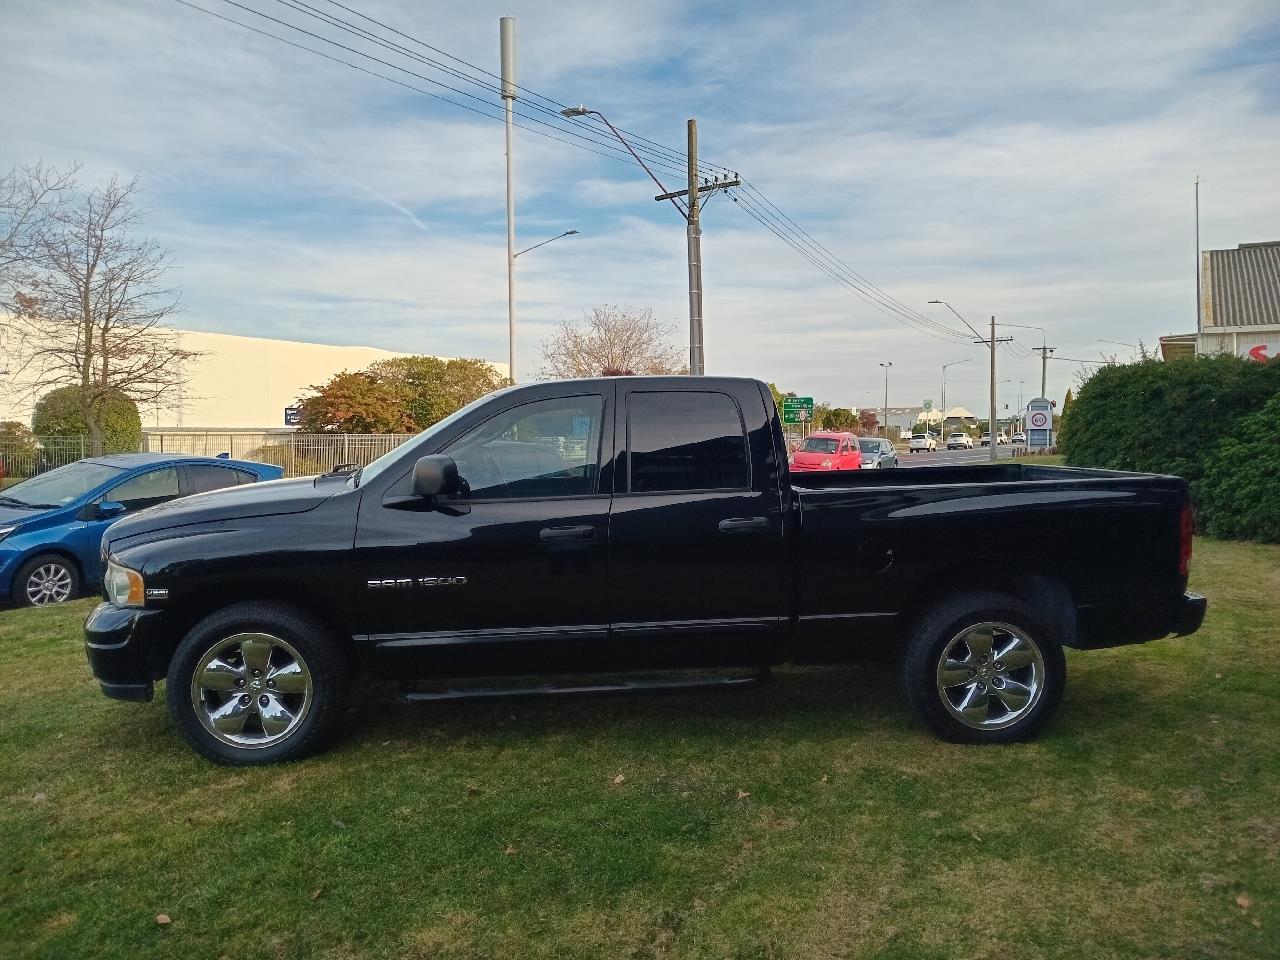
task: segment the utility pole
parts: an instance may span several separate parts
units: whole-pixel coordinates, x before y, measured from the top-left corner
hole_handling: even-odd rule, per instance
[[[944,305],[971,330],[976,338],[975,343],[990,346],[990,399],[989,416],[990,460],[995,463],[997,457],[996,430],[997,412],[996,389],[996,351],[998,343],[1010,341],[1012,337],[996,338],[996,321],[994,316],[991,317],[991,334],[989,340],[982,338],[975,328],[948,303],[943,300],[933,300],[928,303]]]
[[[700,215],[698,197],[698,149],[696,120],[691,118],[687,121],[687,166],[688,170],[687,221],[687,232],[690,324],[689,329],[689,363],[690,375],[698,376],[704,375],[702,268],[700,248]]]
[[[885,384],[884,391],[883,424],[884,438],[889,439],[888,406],[888,389],[889,369],[893,366],[892,362],[883,362],[879,364],[884,370]]]
[[[515,258],[516,252],[515,217],[513,179],[513,102],[517,94],[515,20],[511,17],[501,17],[500,22],[501,93],[504,102],[505,128],[507,248],[508,298],[509,377],[512,384],[516,382]]]
[[[669,191],[614,125],[601,112],[580,106],[561,109],[561,115],[570,118],[579,118],[590,114],[596,116],[604,123],[663,192],[653,199],[671,202],[686,220],[687,229],[690,322],[689,329],[689,375],[698,376],[705,374],[705,354],[703,340],[703,301],[700,216],[702,197],[718,190],[739,186],[742,181],[737,177],[699,184],[697,133],[696,119],[689,119],[687,133],[687,189]],[[679,200],[683,196],[686,200],[686,206],[682,207]]]
[[[1057,349],[1054,347],[1043,346],[1030,348],[1033,350],[1042,354],[1042,375],[1040,397],[1047,399],[1046,395],[1047,387],[1047,359]]]

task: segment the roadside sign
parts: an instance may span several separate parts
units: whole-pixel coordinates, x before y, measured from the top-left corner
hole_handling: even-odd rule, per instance
[[[1053,404],[1050,400],[1043,398],[1037,398],[1030,401],[1027,405],[1026,415],[1027,433],[1027,448],[1047,448],[1053,446],[1053,421],[1054,417]]]
[[[813,397],[783,397],[782,402],[782,414],[783,422],[791,424],[804,423],[812,420],[814,404]],[[800,417],[803,411],[804,416]]]
[[[933,408],[931,399],[925,399],[923,402],[923,408],[925,412],[931,412]]]
[[[296,406],[292,406],[284,408],[284,422],[285,426],[297,426],[300,421],[300,408]]]

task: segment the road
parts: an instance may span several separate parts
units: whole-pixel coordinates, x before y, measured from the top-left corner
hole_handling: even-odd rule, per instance
[[[975,446],[972,450],[961,449],[949,452],[944,446],[932,453],[900,453],[898,458],[900,467],[949,466],[988,463],[990,454],[988,448]],[[997,459],[1006,459],[1011,457],[1015,448],[1010,445],[998,445],[997,450]]]

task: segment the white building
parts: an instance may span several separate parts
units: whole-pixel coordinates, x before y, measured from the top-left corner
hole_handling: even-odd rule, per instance
[[[1160,338],[1161,353],[1166,360],[1197,354],[1231,353],[1263,362],[1280,357],[1280,240],[1258,243],[1242,243],[1236,249],[1208,250],[1202,252],[1200,330],[1194,334],[1175,334]]]

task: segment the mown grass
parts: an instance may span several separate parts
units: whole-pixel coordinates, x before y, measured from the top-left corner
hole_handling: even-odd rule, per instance
[[[331,753],[302,763],[240,772],[198,760],[174,735],[160,701],[142,705],[104,700],[88,675],[77,633],[88,602],[57,610],[0,612],[0,955],[12,957],[244,958],[837,957],[1273,958],[1280,955],[1280,652],[1280,548],[1200,541],[1194,583],[1212,598],[1210,619],[1197,637],[1069,657],[1071,677],[1059,716],[1033,744],[984,750],[941,744],[908,716],[889,667],[783,671],[766,689],[710,695],[405,707],[365,691],[357,698],[348,735]]]

